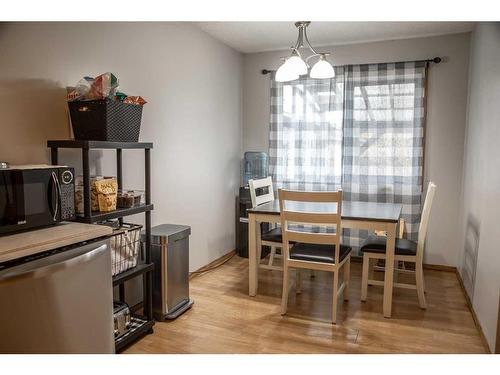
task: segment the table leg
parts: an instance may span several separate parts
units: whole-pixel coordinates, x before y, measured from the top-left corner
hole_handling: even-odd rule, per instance
[[[383,307],[383,311],[384,317],[391,318],[393,286],[394,268],[395,247],[396,225],[391,223],[387,227],[387,239],[386,252],[385,269],[384,290]]]
[[[250,213],[249,215],[248,228],[248,234],[249,236],[248,241],[249,273],[249,295],[254,297],[257,293],[258,287],[258,271],[257,248],[257,238],[260,238],[260,227],[259,223],[257,223],[255,215]]]

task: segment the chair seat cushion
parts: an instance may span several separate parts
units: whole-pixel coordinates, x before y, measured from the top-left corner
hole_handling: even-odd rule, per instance
[[[381,253],[385,253],[387,240],[385,236],[370,235],[362,244],[360,248],[360,252]],[[417,243],[406,239],[396,239],[395,248],[395,255],[416,255],[417,247]]]
[[[291,247],[290,252],[290,258],[296,260],[310,261],[317,262],[328,263],[335,264],[335,245],[310,244],[306,243],[296,243]],[[349,255],[352,249],[352,248],[348,246],[340,245],[340,252],[339,257],[341,261]]]
[[[264,241],[282,243],[282,234],[281,229],[282,228],[278,227],[266,232],[261,235],[261,240]]]

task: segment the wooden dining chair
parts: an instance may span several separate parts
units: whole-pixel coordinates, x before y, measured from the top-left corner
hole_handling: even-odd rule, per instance
[[[257,247],[257,251],[258,259],[261,260],[262,246],[269,246],[271,250],[268,263],[264,264],[259,263],[259,268],[282,271],[284,267],[280,266],[274,265],[275,258],[280,258],[282,254],[277,254],[277,248],[281,248],[282,244],[282,237],[281,228],[275,227],[261,234],[260,243]],[[271,176],[266,178],[254,180],[253,178],[249,180],[250,195],[253,208],[261,204],[267,203],[275,199],[272,180]],[[268,191],[257,196],[258,191]]]
[[[369,273],[369,278],[373,279],[373,271],[385,271],[384,264],[384,260],[377,260],[377,263],[373,265],[370,262]],[[404,238],[404,234],[405,222],[404,218],[400,218],[398,225],[397,234],[397,238],[401,239]],[[397,261],[397,268],[398,272],[395,272],[394,281],[397,282],[399,272],[406,272],[406,264],[402,261]],[[387,231],[383,230],[375,230],[374,232],[376,236],[387,236]]]
[[[325,271],[333,273],[333,296],[332,323],[336,325],[337,317],[337,308],[339,296],[343,295],[344,300],[348,300],[349,294],[348,290],[350,273],[350,259],[351,247],[340,245],[340,240],[342,232],[341,217],[342,191],[330,192],[303,192],[284,190],[279,189],[279,196],[281,225],[283,236],[283,285],[281,315],[286,314],[290,288],[289,275],[292,268],[298,271],[302,269]],[[331,203],[336,212],[312,212],[308,209],[302,210],[286,207],[290,202]],[[302,230],[296,225],[309,225],[322,228],[322,230],[312,231]],[[343,281],[339,287],[339,273],[343,269]]]
[[[395,277],[394,287],[416,290],[420,308],[426,309],[424,278],[423,273],[423,257],[424,247],[430,215],[433,199],[436,190],[436,186],[433,182],[429,182],[421,217],[417,242],[412,241],[405,239],[397,238],[395,242],[395,260],[398,264],[401,262],[411,262],[415,263],[415,271],[395,269],[396,273],[403,271],[410,272],[415,274],[415,284],[411,284],[399,283]],[[363,254],[362,286],[361,295],[361,300],[366,302],[368,285],[384,286],[384,281],[370,279],[372,272],[370,272],[371,262],[374,259],[378,260],[386,258],[386,237],[370,235],[361,245],[360,250]]]

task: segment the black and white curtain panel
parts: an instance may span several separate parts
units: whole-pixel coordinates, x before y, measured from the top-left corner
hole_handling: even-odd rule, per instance
[[[299,190],[335,190],[342,187],[345,200],[358,201],[402,203],[403,207],[402,216],[405,221],[405,237],[416,241],[420,221],[424,143],[425,90],[426,70],[425,62],[394,63],[355,65],[336,67],[336,78],[325,80],[302,78],[293,82],[279,83],[271,79],[270,171],[277,188],[281,187]],[[356,248],[369,232],[344,229],[344,243]]]
[[[282,83],[277,82],[271,76],[271,114],[269,143],[270,165],[270,173],[277,188],[283,188],[295,190],[324,191],[338,190],[341,186],[342,132],[344,97],[344,68],[337,68],[335,78],[324,80],[301,78],[295,81]]]

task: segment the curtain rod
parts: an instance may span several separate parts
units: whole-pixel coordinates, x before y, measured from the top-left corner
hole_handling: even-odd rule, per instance
[[[438,63],[442,62],[442,58],[440,57],[435,57],[431,59],[418,60],[414,61],[403,61],[395,62],[397,65],[397,63],[414,62],[422,62],[440,64]],[[262,69],[261,72],[261,74],[265,75],[276,71],[274,70]],[[348,65],[344,65],[344,66],[355,65],[353,64],[346,64]],[[361,65],[365,65],[363,64],[358,64]]]

